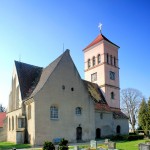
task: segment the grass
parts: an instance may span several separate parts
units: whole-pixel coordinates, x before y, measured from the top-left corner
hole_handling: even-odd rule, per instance
[[[10,149],[15,148],[19,148],[17,149],[22,148],[29,148],[32,146],[28,144],[17,144],[9,142],[0,142],[0,150]]]
[[[146,140],[136,140],[134,141],[123,141],[117,142],[116,147],[117,149],[122,150],[138,150],[138,144],[141,143],[145,143]]]
[[[116,148],[119,150],[138,150],[138,144],[140,143],[144,143],[148,140],[136,140],[134,141],[116,141]],[[103,148],[107,149],[107,146],[102,143],[100,144],[98,144],[98,148]],[[85,148],[89,147],[89,145],[80,145],[79,148]],[[70,149],[73,149],[73,146],[70,146]],[[93,148],[92,150],[94,150]]]
[[[148,140],[136,140],[134,141],[117,141],[116,144],[116,148],[120,150],[138,150],[138,144],[141,143],[146,143],[144,142]],[[4,150],[8,149],[6,150],[14,148],[20,149],[23,148],[29,148],[32,146],[28,144],[16,144],[9,142],[0,142],[0,150]],[[89,147],[89,145],[80,145],[79,148],[85,148]],[[105,148],[107,147],[103,144],[98,144],[98,147],[102,147]],[[70,149],[73,149],[74,146],[69,146]],[[42,150],[40,149],[33,149],[36,150]]]

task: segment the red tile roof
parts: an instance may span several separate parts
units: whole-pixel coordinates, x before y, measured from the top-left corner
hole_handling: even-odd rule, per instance
[[[109,104],[104,104],[96,103],[95,106],[96,111],[97,110],[104,111],[111,112],[111,110],[109,106],[107,105]]]
[[[3,127],[3,122],[6,117],[6,112],[0,112],[0,127]]]
[[[110,43],[118,47],[119,47],[119,46],[115,44],[106,38],[103,34],[99,34],[86,48],[84,48],[84,50],[89,48],[103,40],[105,40]]]

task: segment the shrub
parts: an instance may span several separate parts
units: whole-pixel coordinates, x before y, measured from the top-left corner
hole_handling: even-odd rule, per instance
[[[142,139],[144,138],[144,135],[130,135],[128,136],[127,137],[128,142],[129,141]]]
[[[69,149],[68,146],[68,140],[66,140],[63,138],[60,142],[58,148],[58,150],[68,150]]]
[[[120,141],[118,140],[123,141],[121,140],[129,141],[141,139],[145,138],[144,137],[144,135],[115,135],[117,136],[112,136],[111,139],[113,141]]]
[[[137,133],[135,132],[130,132],[129,135],[137,135]]]
[[[112,136],[111,139],[113,141],[124,140],[124,136],[120,135],[115,135],[117,136]]]
[[[51,142],[46,141],[43,146],[43,150],[55,150],[55,147],[53,143]]]

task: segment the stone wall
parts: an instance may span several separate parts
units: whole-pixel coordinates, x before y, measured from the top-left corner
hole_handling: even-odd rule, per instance
[[[5,118],[3,127],[0,127],[0,142],[7,141],[7,118],[6,120]]]

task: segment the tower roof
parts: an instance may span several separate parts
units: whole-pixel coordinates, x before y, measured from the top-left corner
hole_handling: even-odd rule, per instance
[[[116,45],[119,49],[119,46],[115,44],[108,39],[102,34],[99,34],[87,47],[82,50],[85,50],[93,46],[103,40],[104,40],[114,45],[115,47]]]

